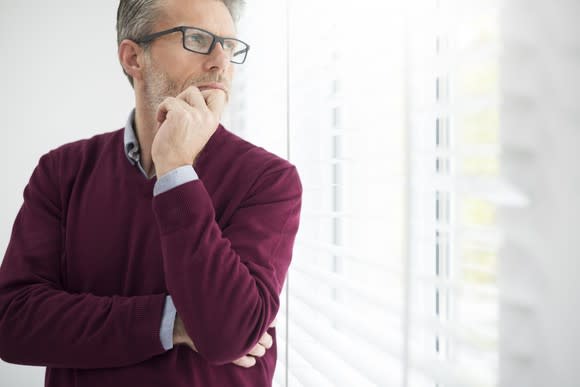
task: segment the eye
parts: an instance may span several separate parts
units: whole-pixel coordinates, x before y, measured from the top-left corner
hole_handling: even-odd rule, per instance
[[[211,43],[211,39],[208,35],[200,33],[196,33],[194,32],[188,36],[189,43],[199,47],[203,47],[210,44]]]
[[[224,49],[227,51],[231,52],[235,52],[238,47],[238,42],[234,40],[227,40],[227,38],[224,42]]]

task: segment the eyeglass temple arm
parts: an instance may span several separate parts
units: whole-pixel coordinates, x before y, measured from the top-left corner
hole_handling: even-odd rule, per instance
[[[172,33],[180,31],[183,32],[183,27],[176,27],[171,29],[162,31],[148,35],[138,40],[135,41],[138,43],[148,43],[156,39],[161,36]]]

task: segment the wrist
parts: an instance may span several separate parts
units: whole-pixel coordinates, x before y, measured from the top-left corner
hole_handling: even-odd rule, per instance
[[[182,321],[176,313],[174,324],[173,333],[173,344],[176,345],[184,343],[184,338],[185,340],[184,334],[185,330],[183,326],[183,322]]]
[[[156,174],[157,179],[168,173],[173,170],[183,166],[192,165],[192,163],[188,162],[172,162],[168,163],[159,163],[161,164],[154,163]]]
[[[173,344],[176,345],[184,344],[188,346],[193,350],[197,352],[197,349],[191,338],[190,338],[185,329],[183,322],[180,317],[176,314],[174,326],[173,337]]]

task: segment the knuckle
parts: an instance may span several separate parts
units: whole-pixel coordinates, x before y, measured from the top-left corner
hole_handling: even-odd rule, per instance
[[[266,332],[262,338],[263,339],[259,341],[262,343],[267,343],[265,344],[270,343],[270,345],[272,341],[272,337],[267,333]]]
[[[184,96],[187,101],[192,101],[194,97],[196,91],[194,88],[190,87],[186,89],[184,93]]]
[[[255,364],[255,359],[252,358],[247,356],[244,356],[244,357],[238,360],[236,364],[242,367],[248,368],[251,367]]]
[[[259,344],[254,347],[254,348],[252,352],[252,355],[257,356],[263,356],[266,352],[266,348],[263,346]]]

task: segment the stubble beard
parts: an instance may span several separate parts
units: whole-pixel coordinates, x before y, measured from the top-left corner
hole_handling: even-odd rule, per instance
[[[153,114],[156,114],[159,105],[168,97],[175,97],[188,87],[194,85],[206,82],[219,82],[225,84],[229,91],[231,85],[232,84],[219,75],[210,74],[193,79],[186,82],[181,86],[176,82],[171,79],[167,73],[155,68],[152,62],[149,62],[144,75],[144,82],[145,104],[147,110]],[[226,101],[229,101],[229,92],[226,95]]]
[[[144,75],[144,88],[146,109],[153,114],[155,114],[160,104],[168,97],[176,97],[181,91],[177,84],[169,78],[168,74],[153,68],[154,67],[149,65]]]

